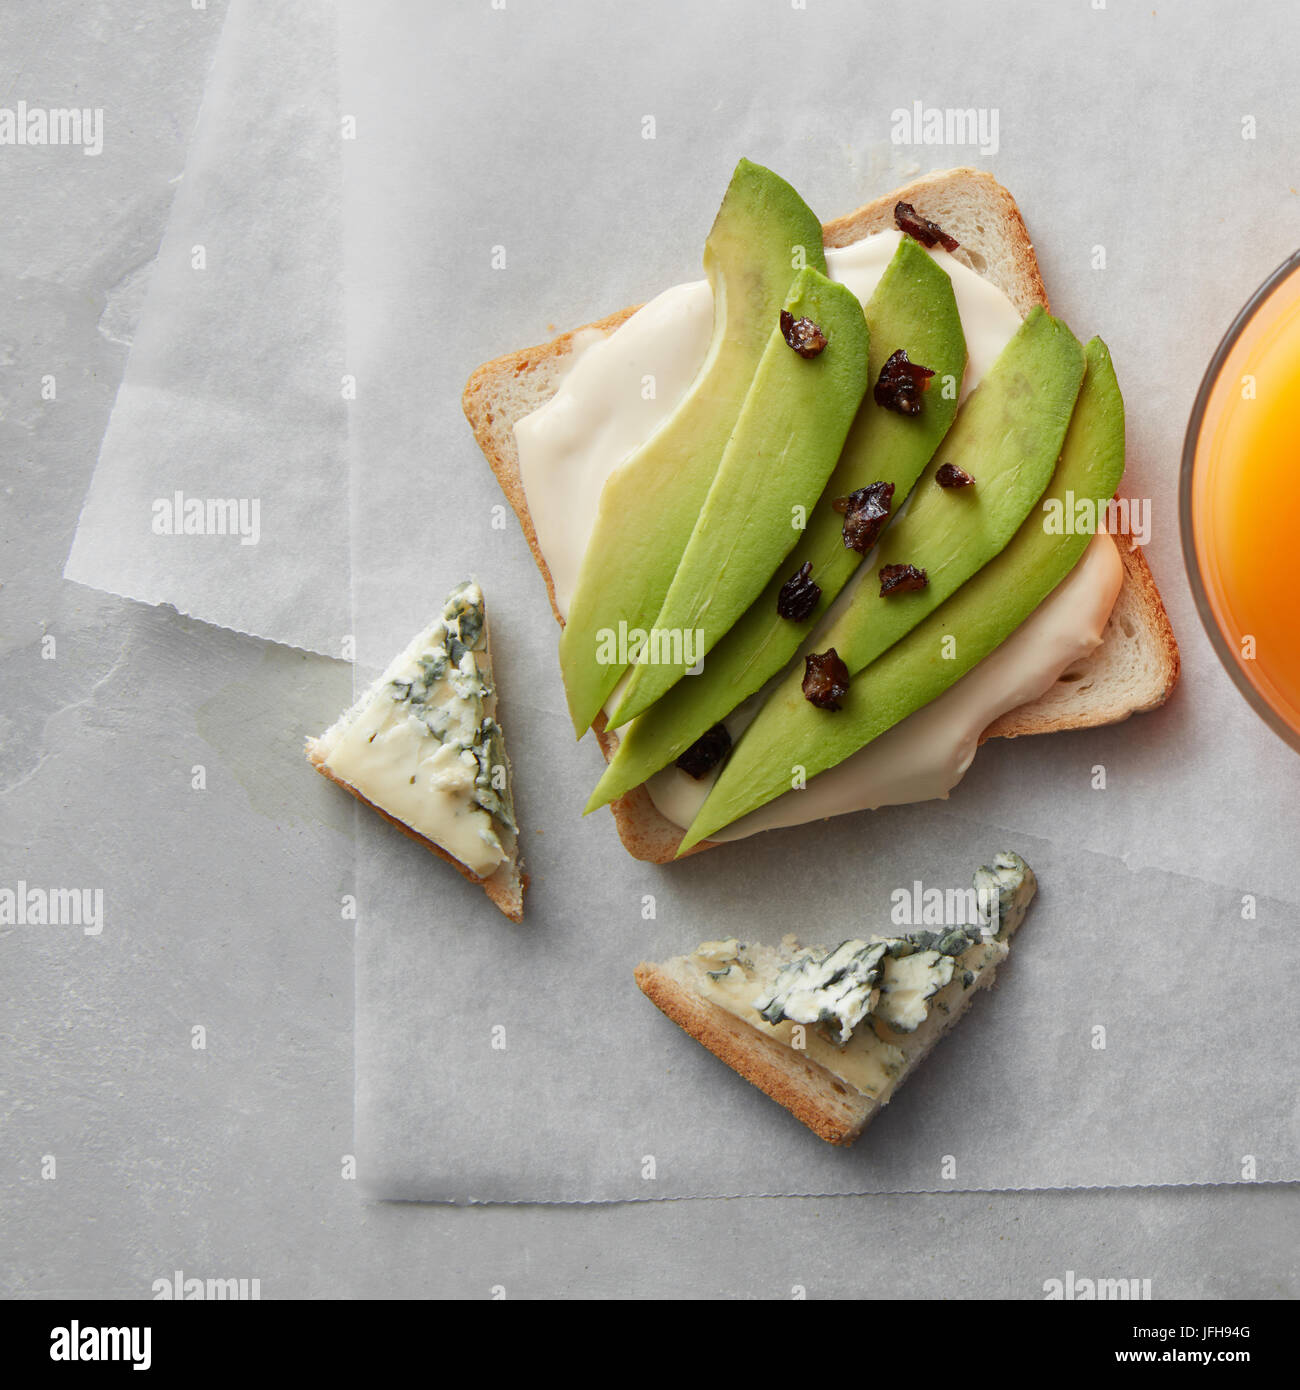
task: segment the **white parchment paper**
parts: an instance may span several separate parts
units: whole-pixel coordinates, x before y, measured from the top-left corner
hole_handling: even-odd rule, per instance
[[[213,624],[336,656],[349,628],[350,562],[342,301],[339,283],[341,190],[336,13],[328,0],[234,0],[229,13],[126,370],[65,571],[69,579],[147,602],[168,604]],[[187,512],[203,530],[183,531]]]
[[[1296,969],[1300,764],[1242,705],[1201,637],[1181,575],[1175,502],[1180,435],[1204,363],[1238,304],[1295,243],[1296,206],[1284,172],[1300,103],[1294,84],[1260,78],[1259,56],[1285,40],[1285,6],[1257,5],[1248,36],[1212,5],[1052,7],[1013,3],[945,7],[940,21],[898,25],[896,7],[813,0],[807,6],[528,4],[441,9],[392,1],[343,6],[343,103],[358,119],[358,140],[345,147],[345,245],[350,355],[360,383],[353,424],[357,625],[363,657],[377,665],[413,631],[453,581],[474,572],[487,590],[531,886],[524,928],[511,928],[470,888],[378,822],[361,827],[358,870],[357,1139],[363,1182],[378,1196],[451,1200],[599,1200],[720,1194],[1233,1182],[1300,1178],[1296,1038],[1286,1022]],[[824,217],[847,211],[920,169],[970,162],[991,169],[1015,192],[1029,220],[1055,306],[1083,336],[1100,330],[1113,348],[1130,411],[1129,493],[1152,501],[1151,560],[1183,645],[1184,681],[1168,708],[1110,729],[988,745],[953,799],[776,833],[662,869],[628,859],[607,815],[579,816],[601,759],[568,728],[544,586],[460,413],[459,394],[473,366],[696,276],[703,239],[734,161],[742,152],[787,174]],[[1043,885],[1002,976],[851,1152],[829,1149],[661,1017],[633,986],[632,965],[726,935],[830,941],[884,925],[890,890],[916,880],[952,887],[1002,846],[1021,850]],[[997,111],[996,150],[891,143],[891,113],[916,103]],[[1258,138],[1243,141],[1243,113],[1255,114]]]
[[[1294,245],[1298,220],[1286,170],[1300,96],[1274,60],[1289,38],[1284,4],[1257,4],[1244,28],[1207,3],[1162,10],[974,3],[944,11],[943,24],[898,25],[896,7],[825,0],[770,4],[349,4],[342,15],[343,99],[336,94],[332,5],[235,2],[67,575],[292,645],[334,652],[348,620],[349,530],[362,664],[379,666],[465,573],[485,583],[532,885],[525,928],[513,929],[475,891],[373,817],[358,821],[357,1142],[366,1189],[389,1198],[576,1201],[699,1195],[1297,1179],[1297,1045],[1285,1023],[1295,975],[1299,763],[1245,709],[1200,634],[1180,573],[1174,500],[1180,434],[1203,364],[1240,301]],[[542,581],[458,410],[472,366],[698,275],[701,244],[732,165],[742,152],[785,172],[825,217],[845,211],[921,169],[969,162],[993,169],[1022,201],[1057,311],[1110,342],[1130,403],[1129,493],[1153,502],[1152,562],[1183,646],[1184,683],[1167,709],[1112,729],[988,746],[952,800],[782,832],[663,869],[628,859],[606,814],[580,819],[600,755],[570,737]],[[882,925],[890,890],[915,880],[950,887],[1004,845],[1027,855],[1044,885],[1002,977],[851,1152],[831,1151],[664,1020],[634,989],[631,967],[720,935],[831,940]],[[259,542],[153,533],[154,503],[181,495],[261,501]],[[891,113],[917,103],[997,112],[996,149],[890,143]],[[355,377],[350,477],[340,381]],[[348,354],[335,278],[346,248]]]

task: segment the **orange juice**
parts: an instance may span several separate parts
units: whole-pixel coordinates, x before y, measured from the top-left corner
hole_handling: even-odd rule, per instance
[[[1189,520],[1202,601],[1218,629],[1217,648],[1240,685],[1255,696],[1256,706],[1283,735],[1300,741],[1300,267],[1292,259],[1248,308],[1226,341],[1202,391],[1203,414],[1197,429],[1194,415],[1190,483],[1185,477],[1184,520]]]

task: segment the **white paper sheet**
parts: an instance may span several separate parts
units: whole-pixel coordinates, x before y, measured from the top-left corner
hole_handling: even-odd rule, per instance
[[[317,0],[232,3],[126,370],[65,571],[69,579],[151,603],[169,603],[184,613],[250,634],[337,656],[349,627],[349,523],[340,256],[340,116],[337,92],[337,23],[334,4]]]
[[[384,660],[460,575],[475,572],[487,591],[532,887],[522,930],[498,920],[478,893],[378,823],[360,828],[357,986],[357,1138],[363,1182],[379,1196],[452,1200],[595,1200],[700,1195],[1227,1182],[1300,1178],[1296,1045],[1281,1003],[1294,981],[1299,764],[1240,703],[1199,632],[1181,574],[1174,498],[1181,431],[1204,362],[1239,302],[1290,247],[1286,191],[1271,178],[1300,105],[1292,92],[1258,91],[1244,62],[1216,43],[1209,6],[1157,17],[1125,7],[1043,15],[1042,7],[969,5],[945,12],[943,26],[893,24],[883,9],[823,0],[795,7],[525,5],[450,11],[397,3],[344,6],[343,92],[362,134],[346,151],[345,242],[352,358],[364,384],[353,416],[358,636],[370,662]],[[1082,334],[1104,332],[1130,402],[1130,493],[1153,499],[1152,562],[1184,647],[1184,683],[1167,709],[1111,729],[988,745],[953,799],[774,834],[662,869],[626,857],[607,814],[579,815],[601,763],[595,747],[571,741],[544,591],[515,523],[492,529],[500,494],[459,413],[460,388],[478,362],[590,320],[697,273],[703,238],[733,162],[742,152],[785,172],[826,217],[896,186],[909,168],[974,163],[994,170],[1022,201],[1056,306]],[[1004,845],[1027,855],[1043,886],[996,990],[979,1001],[852,1152],[829,1149],[664,1019],[634,988],[632,966],[719,936],[832,940],[881,925],[891,889],[916,879],[951,887]],[[997,107],[998,151],[890,145],[891,113],[913,103]],[[1240,111],[1268,111],[1272,144],[1242,149]],[[1209,91],[1188,76],[1212,59],[1217,79]],[[972,56],[1013,53],[1011,69]],[[1134,90],[1129,72],[1166,77]],[[1234,209],[1230,257],[1221,218]]]
[[[464,574],[485,583],[532,886],[525,928],[511,928],[472,887],[373,817],[358,820],[357,1139],[363,1183],[381,1197],[585,1201],[719,1194],[1297,1180],[1297,1045],[1284,1023],[1294,960],[1299,764],[1242,705],[1199,632],[1181,576],[1174,503],[1180,433],[1204,362],[1239,303],[1292,246],[1285,164],[1300,94],[1260,88],[1245,47],[1219,42],[1212,6],[1060,10],[1046,23],[1041,6],[967,4],[935,25],[897,25],[896,9],[820,0],[802,8],[685,4],[349,4],[343,16],[343,101],[334,96],[330,5],[235,3],[68,576],[281,641],[332,652],[347,628],[348,527],[352,528],[360,657],[380,665]],[[826,217],[848,210],[921,168],[971,162],[994,170],[1022,201],[1058,312],[1111,342],[1130,407],[1129,491],[1155,503],[1151,559],[1184,648],[1184,683],[1167,709],[1113,729],[987,746],[952,800],[782,832],[662,869],[626,857],[607,814],[579,817],[601,762],[590,742],[574,747],[560,687],[553,626],[539,575],[458,410],[462,383],[473,366],[697,275],[702,241],[735,158],[744,152],[786,173]],[[951,887],[1002,846],[1023,851],[1043,887],[1001,978],[851,1152],[830,1150],[662,1018],[634,989],[631,967],[720,935],[825,938],[878,927],[891,889],[916,879]],[[263,499],[259,545],[222,550],[217,538],[152,538],[151,506],[175,493]],[[891,113],[915,103],[998,111],[998,150],[890,144]],[[1286,7],[1262,4],[1252,20],[1260,43],[1285,41]],[[344,361],[333,280],[345,239],[349,352]],[[355,375],[349,487],[338,380]],[[356,117],[340,210],[337,166],[342,114]],[[196,243],[226,249],[198,276],[188,258]],[[1243,113],[1257,116],[1258,141],[1241,141]]]

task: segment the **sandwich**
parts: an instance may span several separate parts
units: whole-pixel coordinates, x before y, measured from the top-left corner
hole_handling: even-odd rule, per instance
[[[492,668],[486,607],[480,585],[467,581],[453,589],[437,616],[421,631],[339,719],[318,737],[306,739],[306,754],[313,767],[482,888],[494,905],[515,923],[522,922],[526,877],[520,860],[511,779]]]
[[[627,849],[656,863],[780,825],[948,794],[985,740],[1101,725],[1162,704],[1178,679],[1179,652],[1119,486],[1124,464],[1123,399],[1103,341],[1081,342],[1050,312],[1031,243],[1013,198],[988,175],[966,168],[928,176],[823,227],[791,187],[762,166],[740,161],[705,247],[706,279],[477,369],[464,390],[464,413],[522,527],[561,627],[560,664],[575,732],[593,730],[608,764],[587,809],[610,805]]]
[[[991,984],[1037,888],[1033,872],[1019,855],[1006,851],[975,873],[966,922],[925,930],[847,940],[832,948],[801,948],[791,935],[776,948],[735,940],[704,942],[692,952],[657,964],[641,963],[634,974],[639,988],[666,1016],[825,1140],[836,1145],[851,1145],[981,990]]]

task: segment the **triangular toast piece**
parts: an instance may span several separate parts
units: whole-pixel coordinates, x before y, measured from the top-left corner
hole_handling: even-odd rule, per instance
[[[478,585],[468,581],[452,591],[439,615],[392,661],[386,670],[322,736],[306,739],[307,758],[318,771],[379,812],[386,820],[454,866],[467,879],[482,886],[493,903],[514,922],[522,922],[526,876],[522,872],[504,736],[496,719],[497,693],[493,682],[485,601]]]
[[[1105,725],[1164,703],[1178,678],[1180,666],[1177,644],[1141,548],[1129,536],[1115,536],[1125,567],[1124,584],[1100,646],[1064,674],[1043,696],[999,718],[984,737],[1009,737]],[[893,225],[895,203],[905,201],[959,239],[957,257],[1001,289],[1024,316],[1036,303],[1049,307],[1033,246],[1013,196],[989,174],[968,167],[932,173],[823,227],[825,245],[842,247]],[[569,367],[574,349],[593,331],[609,335],[636,310],[629,308],[545,344],[501,357],[478,368],[467,382],[462,405],[478,442],[518,518],[546,586],[557,621],[561,622],[551,577],[537,540],[520,476],[513,425],[551,398]],[[672,861],[683,831],[660,814],[642,786],[611,805],[623,844],[632,856],[654,862]],[[595,731],[607,761],[617,747],[617,735],[605,732],[599,719]],[[708,841],[691,852],[714,847]]]
[[[831,950],[800,950],[791,936],[778,949],[732,941],[705,943],[692,953],[657,964],[643,963],[635,971],[636,984],[664,1014],[827,1142],[850,1145],[970,1003],[977,991],[990,985],[1037,888],[1033,872],[1018,855],[1005,851],[976,873],[970,905],[981,909],[971,924],[844,943]]]

